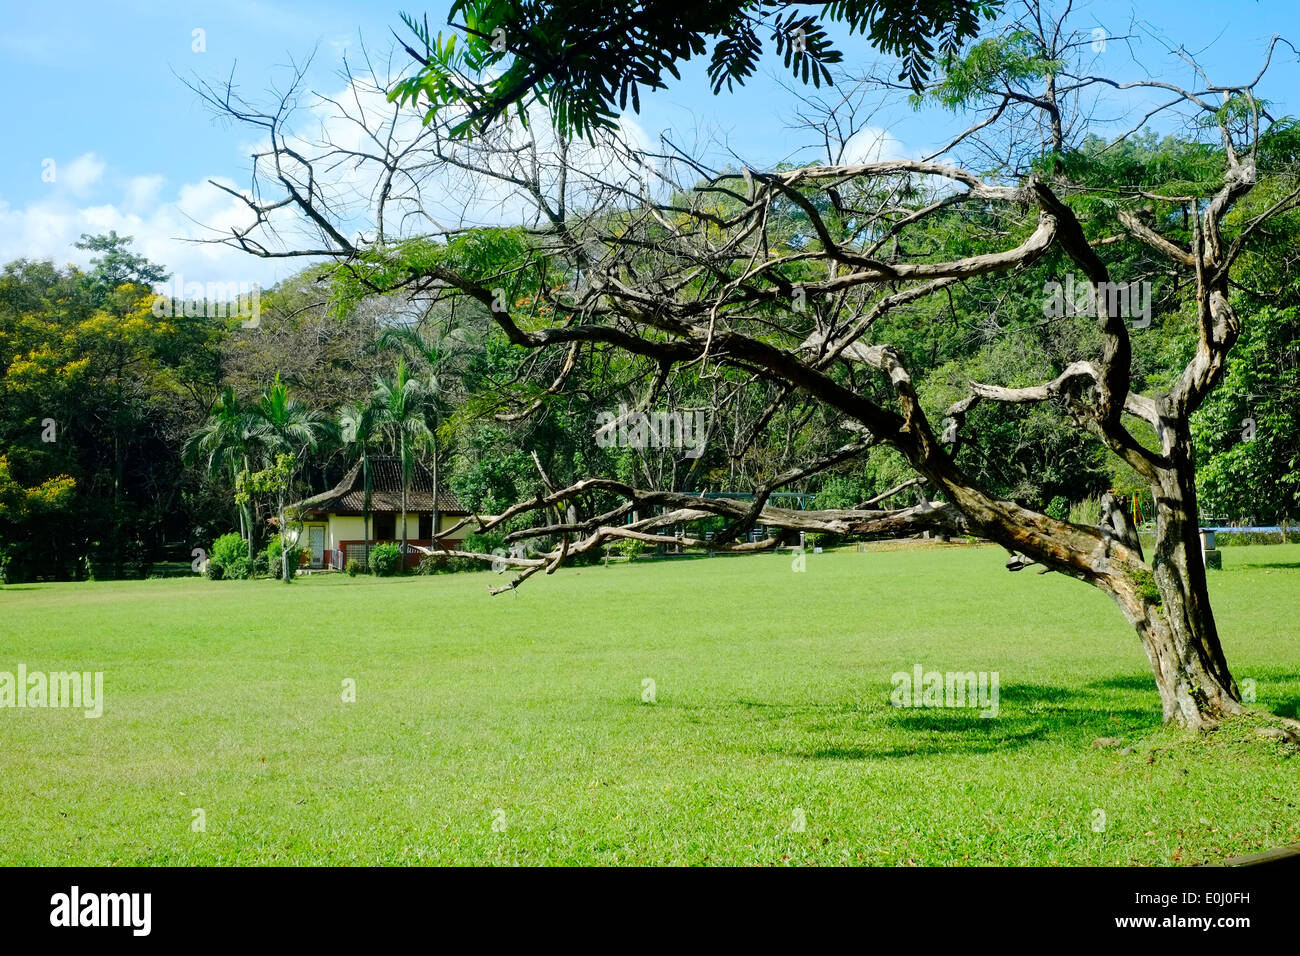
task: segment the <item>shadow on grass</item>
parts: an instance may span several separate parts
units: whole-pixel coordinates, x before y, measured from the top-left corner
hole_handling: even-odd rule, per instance
[[[1120,677],[1075,688],[1035,684],[1012,684],[1000,689],[997,716],[981,717],[977,706],[963,708],[921,707],[897,708],[890,705],[887,690],[864,700],[798,704],[738,699],[730,706],[743,708],[757,721],[770,725],[760,744],[764,751],[788,757],[815,760],[864,760],[933,755],[964,756],[1016,750],[1040,742],[1053,741],[1085,751],[1096,737],[1121,738],[1127,744],[1135,743],[1161,725],[1159,702],[1141,703],[1124,691],[1153,690],[1149,678]]]
[[[1272,562],[1266,561],[1252,561],[1233,565],[1226,570],[1275,569],[1300,569],[1300,562],[1292,561],[1283,562],[1283,561]]]
[[[1091,689],[1108,690],[1147,691],[1155,695],[1156,691],[1154,680],[1151,674],[1140,674],[1136,675],[1118,677],[1092,682],[1085,686]]]
[[[1277,716],[1289,719],[1300,719],[1300,698],[1294,698],[1290,700],[1282,702],[1273,707],[1273,711]]]
[[[1004,726],[999,728],[989,727],[981,733],[975,727],[965,731],[962,738],[950,740],[918,739],[914,742],[875,747],[832,747],[801,751],[788,751],[784,754],[814,760],[863,760],[942,755],[954,756],[983,754],[1016,749],[1046,738],[1054,731],[1051,727],[1039,726],[1013,733]],[[980,721],[986,725],[997,724],[993,721]],[[909,728],[914,734],[918,728]]]

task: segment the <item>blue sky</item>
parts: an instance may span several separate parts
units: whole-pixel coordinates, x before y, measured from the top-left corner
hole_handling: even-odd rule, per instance
[[[0,103],[7,133],[0,157],[0,263],[22,255],[85,263],[86,255],[70,245],[80,233],[113,229],[136,236],[139,249],[191,280],[273,282],[304,263],[259,262],[239,253],[183,242],[201,233],[193,221],[230,222],[238,215],[229,197],[204,184],[210,178],[246,187],[252,134],[217,122],[179,77],[221,80],[232,71],[245,94],[264,101],[289,64],[317,52],[308,78],[313,88],[336,95],[345,85],[337,73],[345,55],[355,62],[362,39],[372,52],[387,53],[400,10],[428,11],[431,23],[444,23],[446,4],[257,0],[171,2],[63,0],[55,7],[8,0],[0,5]],[[1077,4],[1079,23],[1121,37],[1136,16],[1197,55],[1213,77],[1234,83],[1253,75],[1269,37],[1279,33],[1300,45],[1300,5],[1288,0],[1100,2]],[[686,66],[683,81],[646,98],[636,124],[650,137],[669,129],[680,143],[693,143],[698,129],[725,135],[732,148],[758,165],[788,158],[793,144],[785,123],[797,105],[772,77],[779,65],[773,57],[744,91],[712,97],[701,62]],[[1187,73],[1150,38],[1131,44],[1110,43],[1099,69],[1132,78],[1147,74],[1188,82]],[[932,115],[918,116],[903,109],[876,116],[894,151],[914,156],[942,144],[947,127]],[[1280,49],[1264,91],[1279,114],[1300,113],[1300,70],[1294,53]],[[848,57],[867,64],[881,59],[857,37],[842,44]],[[195,52],[195,30],[201,30],[203,52]],[[42,176],[53,159],[54,182]]]

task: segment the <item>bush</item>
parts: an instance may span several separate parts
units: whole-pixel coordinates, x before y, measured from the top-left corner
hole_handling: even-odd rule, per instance
[[[348,575],[352,577],[356,576],[364,570],[356,558],[349,558],[346,563],[345,570]]]
[[[219,581],[223,579],[225,575],[225,570],[223,565],[214,560],[209,560],[207,566],[206,575],[209,580]]]
[[[242,557],[247,561],[248,544],[239,534],[233,532],[221,536],[213,543],[209,553],[209,558],[229,570],[235,560]]]
[[[623,556],[632,561],[646,550],[646,543],[639,540],[626,538],[618,541],[610,545],[610,550],[613,554]]]
[[[1076,503],[1069,508],[1068,519],[1072,523],[1089,526],[1096,526],[1101,523],[1102,511],[1100,499],[1096,498],[1088,498]]]
[[[268,545],[264,553],[267,571],[270,577],[280,581],[282,575],[282,565],[281,561],[282,547],[278,534]],[[301,555],[305,549],[291,546],[288,555],[288,564],[290,579],[295,576],[300,565]]]
[[[504,535],[497,533],[474,533],[466,536],[461,550],[484,554],[492,554],[496,549],[505,549]]]
[[[255,578],[262,578],[268,576],[268,568],[270,567],[268,559],[268,552],[265,550],[255,554],[250,565],[250,575]]]
[[[246,556],[241,555],[224,565],[224,576],[228,579],[246,579],[250,577],[251,566],[249,560]]]
[[[483,570],[486,566],[483,562],[470,558],[435,553],[424,557],[417,568],[417,572],[422,575],[448,573],[454,573]]]
[[[1045,512],[1048,516],[1060,521],[1069,521],[1070,505],[1068,501],[1065,497],[1059,495],[1054,497],[1046,507]]]
[[[400,570],[403,558],[401,546],[395,543],[383,543],[373,547],[370,554],[369,563],[371,571],[379,576],[392,576]]]
[[[1216,548],[1250,545],[1275,544],[1283,543],[1284,539],[1288,543],[1300,543],[1300,532],[1288,530],[1284,535],[1281,531],[1269,532],[1216,532]]]

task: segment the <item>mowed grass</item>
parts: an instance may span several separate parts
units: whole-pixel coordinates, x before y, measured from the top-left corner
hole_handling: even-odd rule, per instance
[[[1291,748],[1233,724],[1200,738],[1160,726],[1158,700],[1136,637],[1104,596],[1058,574],[1006,573],[1000,548],[953,547],[808,555],[806,573],[793,573],[789,554],[651,562],[564,570],[491,598],[492,572],[394,580],[318,576],[295,583],[182,580],[17,586],[0,589],[0,670],[103,670],[106,705],[99,720],[68,710],[0,709],[0,863],[117,865],[394,864],[1194,864],[1300,840],[1300,760]],[[1254,680],[1260,711],[1295,717],[1300,695],[1300,545],[1225,549],[1225,570],[1210,577],[1220,628],[1236,676]],[[926,669],[1000,673],[1000,715],[982,720],[974,710],[891,708],[891,673]],[[1131,752],[1090,747],[1096,737],[1120,737]],[[347,678],[356,681],[356,703],[341,700]],[[645,678],[655,681],[655,703],[642,701]]]

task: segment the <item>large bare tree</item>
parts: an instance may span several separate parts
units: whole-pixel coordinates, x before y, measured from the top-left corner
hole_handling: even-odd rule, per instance
[[[930,531],[977,536],[1107,593],[1138,635],[1150,661],[1166,721],[1200,729],[1243,709],[1221,646],[1201,558],[1190,418],[1219,379],[1243,321],[1232,304],[1232,271],[1256,230],[1300,200],[1293,181],[1250,208],[1261,141],[1272,121],[1255,90],[1263,74],[1231,86],[1200,76],[1193,90],[1149,78],[1126,83],[1083,72],[1068,59],[1080,37],[1041,17],[1014,40],[1038,68],[1010,61],[935,91],[980,113],[978,121],[934,156],[916,160],[836,161],[783,170],[713,169],[670,142],[654,150],[602,134],[572,142],[536,118],[527,128],[502,122],[469,141],[448,135],[458,119],[444,110],[431,122],[384,99],[396,76],[387,65],[348,74],[348,95],[315,103],[320,135],[301,139],[294,129],[298,85],[269,110],[245,103],[230,85],[198,88],[219,111],[264,131],[266,149],[255,157],[248,226],[218,239],[259,256],[319,255],[333,258],[354,289],[468,300],[516,347],[553,357],[553,385],[504,418],[530,415],[563,389],[579,355],[633,355],[651,370],[644,408],[680,375],[762,393],[765,408],[745,431],[751,442],[776,412],[795,402],[821,409],[840,435],[820,452],[767,471],[750,501],[711,498],[592,475],[561,488],[555,485],[501,513],[468,519],[479,530],[511,529],[507,540],[544,544],[533,556],[512,553],[513,586],[618,539],[705,545],[686,532],[704,518],[726,521],[708,547],[750,552],[778,546],[777,529],[855,536]],[[945,295],[963,283],[1013,277],[1048,253],[1068,256],[1095,316],[1096,354],[1069,362],[1048,380],[1024,388],[976,381],[952,407],[927,412],[903,352],[875,334],[883,317]],[[1081,434],[1095,439],[1142,477],[1156,500],[1156,542],[1147,556],[1122,510],[1113,506],[1096,527],[1059,520],[982,489],[959,464],[960,451],[981,441],[972,411],[980,402],[1058,404]],[[1178,111],[1215,137],[1223,173],[1211,190],[1173,195],[1087,188],[1050,163],[1028,167],[1011,159],[1059,157],[1082,128],[1067,104],[1097,90],[1143,114],[1130,133]],[[1173,385],[1148,395],[1134,392],[1130,331],[1106,251],[1137,246],[1153,251],[1189,290],[1198,335],[1193,355]],[[805,510],[774,507],[771,493],[884,446],[897,450],[916,477],[852,510]],[[998,246],[974,255],[941,255],[929,237],[936,222],[964,209],[996,213]],[[1091,239],[1078,202],[1092,190],[1118,207],[1119,232]],[[1191,243],[1171,239],[1151,208],[1181,210],[1193,224]],[[925,488],[920,504],[890,508],[904,489]],[[524,229],[490,228],[489,210]],[[1135,438],[1134,422],[1148,425],[1155,441]],[[755,525],[774,530],[762,541],[746,540]]]

